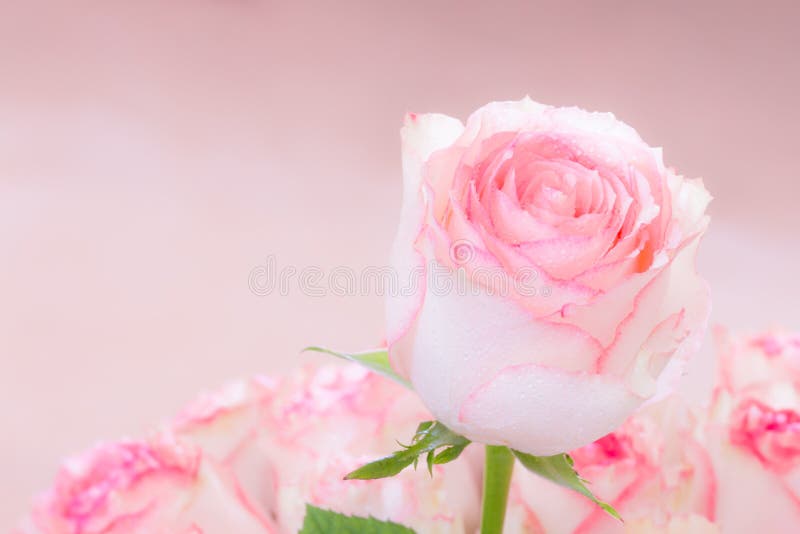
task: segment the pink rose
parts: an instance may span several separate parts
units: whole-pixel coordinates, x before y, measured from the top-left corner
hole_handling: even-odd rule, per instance
[[[259,518],[274,521],[278,533],[295,533],[302,524],[306,503],[343,513],[391,520],[414,527],[420,532],[453,533],[469,532],[479,519],[480,481],[468,462],[457,462],[436,468],[434,477],[410,469],[393,478],[368,481],[342,480],[346,474],[397,447],[397,439],[412,436],[418,423],[431,417],[414,394],[394,383],[354,364],[295,373],[278,384],[265,387],[263,379],[230,386],[220,394],[208,396],[183,413],[177,426],[178,435],[202,448],[210,458],[228,474],[227,479]]]
[[[777,381],[791,381],[800,382],[800,334],[776,331],[763,333],[747,337],[732,337],[723,327],[716,327],[714,333],[718,347],[719,385],[729,391],[736,391]]]
[[[720,332],[720,380],[715,392],[709,431],[709,446],[719,481],[718,518],[725,532],[735,533],[768,532],[777,534],[795,532],[800,521],[800,404],[800,375],[797,364],[800,359],[800,335],[770,333],[737,339]]]
[[[353,364],[301,371],[281,380],[258,377],[229,385],[219,391],[202,396],[186,408],[159,435],[159,441],[117,443],[105,446],[65,465],[55,485],[36,506],[25,530],[25,534],[164,533],[195,534],[216,532],[295,534],[303,522],[306,503],[344,513],[388,519],[411,526],[421,532],[457,534],[474,531],[479,520],[480,484],[477,471],[468,460],[436,467],[434,478],[421,471],[407,470],[394,478],[369,481],[343,481],[343,477],[352,470],[396,448],[396,439],[412,436],[417,424],[430,416],[413,393]]]
[[[414,394],[394,383],[359,367],[346,366],[325,368],[309,376],[298,376],[288,390],[292,394],[271,404],[268,417],[270,431],[261,445],[273,463],[279,517],[286,532],[295,532],[303,517],[303,502],[349,514],[389,519],[415,528],[417,532],[436,533],[462,533],[474,531],[479,520],[480,480],[468,461],[460,461],[434,467],[434,477],[429,477],[422,465],[418,471],[409,468],[393,478],[367,481],[343,480],[345,474],[397,448],[397,440],[412,437],[419,422],[432,418]]]
[[[698,436],[698,419],[678,397],[674,396],[650,405],[628,420],[615,432],[570,453],[581,476],[590,481],[593,493],[616,508],[626,523],[620,523],[576,493],[522,470],[515,470],[509,504],[509,532],[554,533],[698,533],[720,532],[715,523],[716,482],[710,459]]]
[[[707,284],[695,273],[695,251],[709,220],[704,211],[710,199],[700,180],[686,180],[663,165],[660,151],[645,144],[634,130],[608,114],[591,113],[575,108],[554,108],[527,100],[489,104],[473,114],[465,124],[444,115],[409,115],[402,130],[404,189],[401,219],[392,252],[392,263],[406,285],[387,299],[387,333],[392,366],[410,381],[436,418],[473,441],[503,445],[544,456],[573,449],[601,437],[620,425],[636,408],[681,371],[678,364],[694,350],[702,336],[709,309]]]
[[[178,441],[169,433],[161,433],[150,440],[117,442],[100,445],[83,455],[67,461],[58,473],[54,486],[37,501],[30,516],[18,532],[29,534],[115,534],[138,533],[167,534],[199,534],[203,532],[235,532],[244,534],[269,532],[240,502],[236,495],[229,491],[215,467],[204,459],[202,451],[194,446]]]

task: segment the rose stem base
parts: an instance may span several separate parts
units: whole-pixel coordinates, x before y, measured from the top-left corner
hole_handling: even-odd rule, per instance
[[[481,526],[480,534],[502,534],[512,473],[515,459],[510,450],[505,446],[486,446],[483,491],[483,500]]]

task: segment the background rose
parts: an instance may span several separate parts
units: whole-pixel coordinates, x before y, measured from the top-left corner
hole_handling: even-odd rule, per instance
[[[673,396],[647,407],[614,432],[590,444],[571,452],[578,472],[591,482],[590,488],[599,498],[614,506],[626,522],[617,521],[578,494],[520,469],[515,471],[510,497],[508,531],[542,534],[583,533],[719,533],[719,528],[714,524],[716,484],[711,462],[698,434],[698,418],[679,397]]]
[[[201,396],[180,413],[159,435],[172,436],[170,447],[148,448],[145,463],[130,461],[127,444],[113,444],[84,456],[77,471],[67,463],[56,484],[32,513],[33,523],[25,532],[90,534],[96,532],[178,532],[195,525],[199,532],[238,532],[296,533],[303,522],[306,502],[344,513],[389,519],[417,528],[419,532],[459,534],[476,530],[479,521],[479,475],[468,460],[436,467],[433,479],[422,471],[406,470],[395,478],[370,481],[343,481],[344,474],[397,448],[396,439],[409,439],[420,421],[431,417],[413,393],[356,365],[303,370],[281,380],[259,377],[231,384],[216,392]]]
[[[411,438],[419,421],[431,418],[415,395],[392,382],[354,364],[299,372],[268,388],[263,379],[235,385],[220,393],[206,397],[183,413],[178,424],[177,434],[198,445],[227,470],[230,481],[247,499],[259,517],[274,519],[280,532],[295,533],[302,523],[306,502],[343,513],[389,519],[417,528],[421,532],[461,533],[470,531],[478,522],[479,482],[468,461],[437,466],[433,479],[423,472],[408,470],[393,478],[369,481],[344,481],[343,477],[352,470],[397,448],[397,440]]]
[[[800,520],[800,384],[797,362],[800,357],[800,336],[784,333],[770,332],[754,336],[732,337],[719,330],[720,375],[712,409],[712,419],[709,424],[709,446],[718,476],[718,519],[725,533],[769,532],[778,534],[796,532]]]
[[[739,391],[783,381],[800,382],[800,334],[775,330],[748,336],[733,336],[724,327],[715,327],[714,334],[717,350],[718,376],[718,386],[728,391]]]
[[[703,214],[710,197],[699,180],[685,180],[664,166],[659,150],[648,147],[633,130],[609,114],[590,113],[574,108],[552,108],[528,100],[492,103],[475,112],[464,125],[446,115],[409,115],[402,131],[404,187],[401,220],[392,253],[392,263],[414,290],[394,293],[387,301],[388,338],[393,366],[410,381],[437,419],[475,441],[506,445],[541,456],[575,449],[613,430],[642,402],[679,371],[667,363],[684,359],[698,344],[709,310],[707,285],[694,271],[694,252],[709,219]]]
[[[295,533],[302,522],[305,502],[346,513],[392,519],[431,534],[477,531],[480,476],[472,446],[461,461],[437,467],[433,477],[408,469],[395,478],[372,481],[342,481],[344,473],[395,448],[395,439],[410,436],[419,420],[430,417],[415,395],[392,382],[354,365],[303,370],[281,380],[259,377],[235,383],[197,399],[152,438],[103,444],[64,464],[53,487],[38,500],[19,533],[70,534],[149,532],[159,533],[240,532]],[[798,485],[800,458],[800,379],[791,370],[800,350],[797,335],[771,333],[737,339],[720,333],[720,377],[709,422],[698,418],[677,395],[648,404],[613,433],[571,452],[580,475],[591,481],[592,492],[619,510],[626,523],[616,522],[582,496],[521,469],[514,470],[506,530],[519,533],[606,532],[681,534],[792,532],[800,517]]]
[[[129,440],[100,445],[82,455],[67,461],[60,470],[52,488],[38,499],[29,517],[17,531],[21,534],[123,534],[127,533],[186,534],[205,532],[235,532],[243,534],[273,532],[253,516],[223,481],[222,476],[197,447],[178,441],[170,433],[161,433],[148,440]]]

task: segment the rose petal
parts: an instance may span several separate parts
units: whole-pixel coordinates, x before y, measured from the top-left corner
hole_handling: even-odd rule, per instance
[[[424,279],[425,259],[414,248],[415,242],[423,227],[425,212],[421,191],[423,166],[433,152],[451,144],[463,131],[463,125],[457,119],[437,114],[408,116],[401,133],[402,141],[404,187],[400,222],[391,252],[391,262],[402,289],[389,292],[386,305],[387,341],[395,370],[404,376],[408,373],[401,362],[393,358],[393,347],[409,330],[424,298]]]
[[[585,373],[572,373],[535,364],[522,364],[505,368],[475,390],[465,401],[454,429],[478,442],[509,446],[534,455],[547,456],[570,450],[601,437],[620,425],[641,401],[629,392],[624,384],[609,377]],[[562,421],[582,421],[580,425],[564,425]],[[559,432],[552,432],[553,428],[559,428]],[[567,390],[569,395],[562,395]]]

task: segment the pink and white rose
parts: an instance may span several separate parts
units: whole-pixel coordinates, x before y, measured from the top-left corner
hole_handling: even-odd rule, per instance
[[[747,337],[732,337],[721,331],[719,337],[720,364],[719,383],[715,392],[709,431],[709,446],[719,479],[718,519],[726,534],[765,532],[779,534],[795,532],[800,521],[800,371],[800,336],[783,333],[768,333]]]
[[[413,393],[356,365],[305,370],[279,380],[260,377],[232,384],[217,392],[204,395],[184,409],[153,442],[122,442],[104,446],[66,465],[53,488],[37,504],[27,522],[25,534],[165,533],[192,534],[223,532],[285,534],[297,532],[303,521],[306,503],[343,513],[393,520],[433,534],[461,534],[474,531],[479,521],[480,481],[470,462],[462,461],[436,467],[433,477],[410,469],[393,478],[370,481],[343,481],[344,474],[397,448],[396,440],[411,437],[418,423],[431,416]]]
[[[291,529],[299,525],[303,512],[301,503],[306,500],[315,505],[344,513],[388,519],[413,527],[419,532],[440,533],[464,533],[474,531],[479,521],[480,485],[478,474],[466,460],[435,467],[433,476],[409,468],[393,478],[367,481],[343,480],[344,475],[366,463],[397,449],[397,440],[410,439],[420,421],[430,420],[430,415],[414,394],[392,382],[357,367],[324,369],[291,386],[293,393],[282,402],[273,404],[269,414],[271,433],[263,444],[267,456],[274,460],[275,484],[279,491],[278,504],[284,525]]]
[[[754,386],[758,387],[777,382],[800,382],[800,334],[780,331],[771,331],[749,336],[734,337],[722,327],[716,327],[714,331],[717,347],[719,387],[729,391],[742,391]]]
[[[263,379],[234,385],[217,395],[206,397],[183,413],[177,426],[177,434],[198,445],[229,473],[228,479],[260,518],[275,521],[275,532],[295,533],[302,524],[306,503],[343,513],[392,520],[431,533],[464,533],[478,521],[479,481],[468,463],[457,462],[436,468],[433,478],[413,470],[406,470],[396,477],[370,481],[342,480],[347,473],[397,448],[397,439],[412,436],[418,423],[431,417],[414,394],[394,383],[354,364],[300,372],[265,390]]]
[[[614,430],[639,406],[680,373],[680,363],[698,346],[709,311],[708,288],[695,271],[695,252],[709,220],[704,212],[710,198],[701,181],[684,179],[663,164],[661,152],[646,145],[634,130],[610,115],[542,105],[527,99],[516,102],[493,102],[472,114],[466,124],[442,114],[409,115],[402,130],[404,190],[400,223],[392,252],[392,265],[410,285],[387,298],[387,333],[392,366],[410,381],[436,419],[476,442],[505,445],[533,454],[548,455],[578,448]]]
[[[59,471],[53,487],[37,500],[30,515],[18,530],[20,534],[125,534],[133,533],[174,534],[196,534],[216,532],[235,532],[245,534],[270,532],[240,502],[236,495],[230,491],[216,467],[205,459],[202,451],[193,445],[179,441],[170,433],[161,433],[147,440],[129,440],[99,445],[81,456],[68,460]]]
[[[626,522],[619,522],[579,494],[522,470],[515,471],[510,495],[508,531],[536,534],[587,533],[665,533],[709,534],[721,532],[715,523],[716,483],[711,461],[702,443],[698,418],[679,397],[673,396],[646,407],[614,432],[590,444],[571,452],[577,471],[591,483],[590,487],[595,495],[615,507]]]

